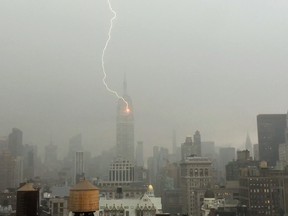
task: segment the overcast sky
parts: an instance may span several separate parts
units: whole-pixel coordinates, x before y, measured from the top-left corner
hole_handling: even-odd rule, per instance
[[[186,136],[200,130],[203,140],[214,140],[216,144],[239,147],[244,144],[247,131],[250,135],[253,143],[257,143],[256,115],[262,113],[286,113],[288,106],[287,94],[288,90],[288,0],[115,0],[111,1],[117,15],[106,57],[107,83],[122,94],[123,73],[127,75],[128,91],[133,100],[135,112],[135,139],[144,141],[146,153],[150,153],[150,147],[154,145],[172,147],[172,130],[176,128],[178,144],[182,143]],[[68,143],[68,139],[79,132],[83,134],[84,144],[96,155],[115,144],[115,124],[117,99],[108,93],[102,84],[101,53],[107,38],[110,19],[112,15],[105,0],[0,0],[0,99],[1,103],[0,122],[0,136],[6,136],[14,126],[24,131],[24,143],[47,145],[51,135],[54,143],[63,148]]]

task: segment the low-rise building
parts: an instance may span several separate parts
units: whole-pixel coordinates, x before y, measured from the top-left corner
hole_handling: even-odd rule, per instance
[[[123,216],[154,216],[159,213],[162,213],[162,209],[161,198],[159,197],[155,197],[154,194],[153,187],[150,185],[147,192],[142,195],[141,197],[137,198],[126,198],[112,199],[108,197],[100,197],[99,206],[99,211],[98,215],[101,216],[112,216],[116,215]]]

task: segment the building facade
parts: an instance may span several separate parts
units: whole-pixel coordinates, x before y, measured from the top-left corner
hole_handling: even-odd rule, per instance
[[[80,182],[81,179],[82,181],[85,177],[84,164],[84,152],[80,151],[75,153],[75,182],[76,184]]]
[[[181,169],[181,180],[182,200],[183,204],[182,209],[182,214],[186,214],[196,216],[200,216],[200,211],[204,196],[205,191],[212,185],[212,163],[210,159],[204,157],[190,156],[191,157],[186,157],[186,159],[180,163]]]
[[[239,181],[240,187],[240,200],[243,204],[247,206],[249,211],[250,215],[260,216],[264,215],[275,216],[283,215],[288,213],[287,197],[288,193],[288,180],[288,175],[287,171],[282,171],[269,169],[265,166],[260,167],[249,167],[241,169],[241,176]]]
[[[134,163],[134,111],[132,101],[130,97],[127,93],[127,87],[126,78],[124,81],[124,91],[123,98],[126,100],[119,99],[117,109],[116,133],[116,157],[121,157]],[[124,102],[127,101],[128,105]]]
[[[138,141],[137,143],[136,152],[136,165],[140,167],[144,167],[144,162],[143,147],[143,143],[142,141]]]
[[[117,159],[117,160],[111,163],[109,171],[109,181],[119,183],[120,186],[122,184],[134,182],[134,168],[135,166],[130,161],[120,158]]]
[[[9,134],[8,141],[8,148],[12,156],[16,157],[18,156],[22,156],[23,146],[23,132],[20,130],[16,128],[13,128],[11,133]]]
[[[286,120],[286,114],[262,114],[257,116],[258,141],[259,143],[259,159],[262,161],[267,161],[269,166],[275,166],[277,161],[279,160],[279,154],[278,150],[279,148],[279,144],[284,143],[285,143]]]
[[[192,141],[192,137],[186,137],[185,142],[181,144],[181,159],[184,160],[188,156],[194,155],[201,156],[201,136],[199,131],[197,130],[194,135]]]
[[[108,199],[105,197],[100,197],[99,208],[100,206],[99,211],[97,215],[102,216],[156,216],[156,214],[160,214],[162,213],[162,209],[161,198],[159,197],[155,197],[153,193],[153,188],[150,184],[148,191],[138,198],[130,198],[112,199]]]

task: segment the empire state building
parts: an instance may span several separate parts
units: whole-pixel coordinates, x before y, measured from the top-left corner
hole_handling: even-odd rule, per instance
[[[119,99],[117,108],[116,137],[116,151],[117,157],[120,157],[133,163],[134,161],[134,111],[131,98],[127,94],[127,85],[126,78],[124,78],[123,87],[123,98],[128,102],[129,106],[129,110],[126,109],[126,103],[121,99]]]

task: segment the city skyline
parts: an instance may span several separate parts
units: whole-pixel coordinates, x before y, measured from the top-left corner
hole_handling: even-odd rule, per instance
[[[133,99],[135,114],[135,142],[140,140],[144,142],[146,155],[151,152],[146,150],[156,144],[171,148],[173,128],[177,131],[177,144],[182,143],[187,135],[191,135],[198,129],[205,140],[214,141],[216,145],[228,145],[238,148],[244,146],[247,131],[253,144],[257,142],[256,115],[264,113],[286,113],[288,106],[284,93],[288,90],[285,81],[288,77],[286,72],[287,32],[282,26],[286,26],[288,18],[286,12],[288,3],[284,1],[273,2],[256,0],[253,4],[249,1],[233,2],[225,0],[221,2],[184,1],[179,3],[161,0],[156,3],[151,1],[152,9],[148,2],[126,0],[122,2],[111,1],[118,14],[118,18],[112,33],[113,37],[106,54],[107,80],[110,86],[121,91],[123,73],[126,73],[129,84],[129,93]],[[49,1],[44,8],[40,2],[14,2],[0,2],[0,24],[4,27],[0,38],[3,42],[0,54],[2,61],[0,68],[2,78],[0,82],[1,90],[0,97],[3,105],[1,115],[0,137],[10,133],[11,128],[20,128],[24,133],[24,143],[39,145],[41,150],[52,139],[62,152],[70,137],[82,132],[84,145],[96,155],[114,146],[115,142],[115,107],[118,101],[106,91],[102,83],[102,76],[100,62],[101,52],[107,37],[108,26],[111,15],[105,1],[87,1],[86,3],[66,1],[61,2]],[[164,13],[158,14],[164,8]]]

